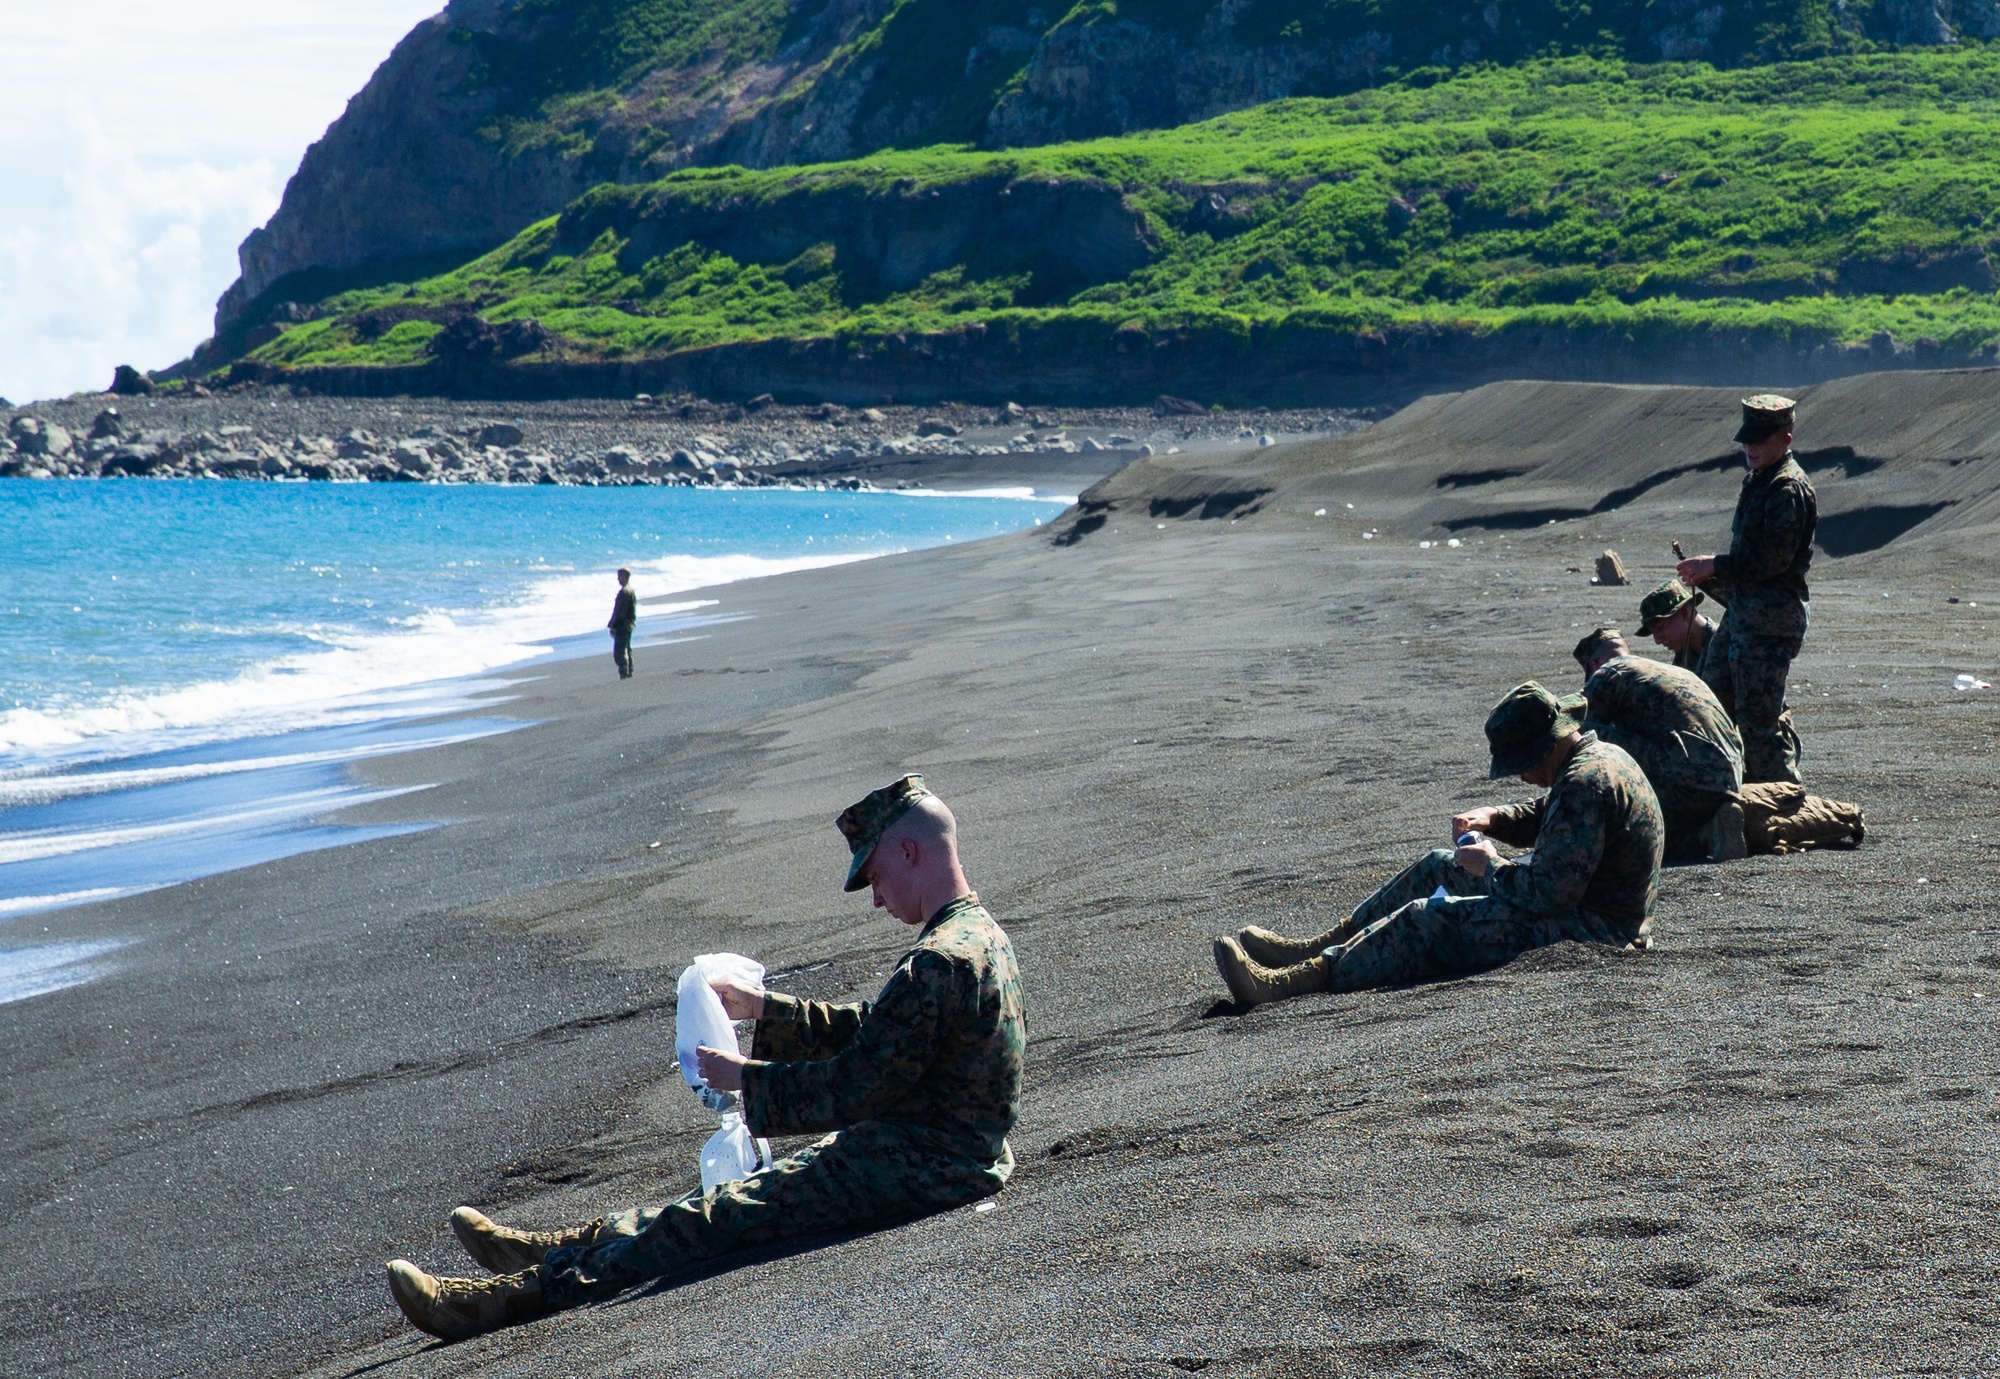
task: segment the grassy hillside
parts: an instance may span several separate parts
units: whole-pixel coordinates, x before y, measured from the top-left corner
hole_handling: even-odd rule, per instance
[[[660,129],[654,102],[664,82],[685,93],[691,85],[674,73],[721,76],[748,65],[778,62],[810,41],[832,39],[832,49],[814,52],[806,82],[780,99],[810,100],[806,87],[824,79],[859,84],[857,124],[888,131],[896,148],[943,142],[985,142],[987,116],[1019,83],[1038,46],[1050,40],[1083,54],[1114,30],[1160,34],[1184,43],[1265,48],[1279,65],[1308,53],[1296,91],[1329,94],[1404,76],[1421,65],[1516,61],[1559,54],[1595,54],[1639,61],[1693,57],[1726,66],[1876,50],[1890,44],[1936,41],[1877,0],[1740,0],[1711,5],[1637,0],[1520,0],[1503,6],[1479,0],[1418,4],[1347,0],[888,0],[843,8],[824,0],[515,0],[514,20],[496,31],[463,30],[463,41],[478,48],[477,84],[501,97],[489,134],[513,150],[551,146],[612,168],[672,159],[671,137]]]
[[[507,338],[518,348],[576,359],[652,356],[698,345],[793,336],[861,335],[1062,319],[1148,333],[1203,326],[1248,336],[1297,324],[1361,331],[1433,323],[1477,330],[1526,321],[1668,337],[1717,328],[1805,341],[1932,338],[1964,350],[2000,340],[2000,311],[1985,253],[2000,228],[2000,50],[1949,51],[1831,58],[1738,71],[1575,58],[1461,72],[1423,71],[1381,89],[1335,99],[1286,101],[1172,131],[1001,153],[940,146],[800,169],[695,169],[643,187],[605,186],[496,251],[443,276],[333,297],[253,356],[279,366],[420,361],[452,317],[469,311],[496,325],[533,317],[554,339],[519,329]],[[995,180],[1093,179],[1121,190],[1147,242],[1146,263],[1117,278],[1054,295],[1033,262],[956,264],[894,291],[862,271],[830,206],[861,193],[893,202],[952,196]],[[697,240],[640,258],[647,218],[693,210],[822,228],[822,242],[777,262],[735,257]]]

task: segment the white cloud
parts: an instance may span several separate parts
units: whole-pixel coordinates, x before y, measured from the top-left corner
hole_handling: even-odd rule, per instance
[[[0,393],[19,401],[107,385],[114,364],[160,367],[183,356],[210,331],[214,300],[236,276],[235,245],[270,215],[301,156],[408,28],[440,7],[437,0],[76,0],[62,5],[9,5],[0,46]]]

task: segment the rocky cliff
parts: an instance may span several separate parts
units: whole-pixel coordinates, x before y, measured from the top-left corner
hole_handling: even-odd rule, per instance
[[[944,142],[1014,146],[1165,127],[1287,96],[1340,93],[1419,69],[1610,45],[1639,60],[1765,61],[1786,56],[2000,36],[2000,0],[1731,0],[1598,0],[1444,0],[1443,5],[1333,6],[1286,0],[1086,0],[1067,12],[1021,0],[455,0],[405,38],[302,162],[271,222],[244,241],[241,276],[218,303],[218,338],[238,344],[247,329],[348,284],[396,280],[494,245],[601,182],[648,182],[680,166],[734,162],[764,168]]]

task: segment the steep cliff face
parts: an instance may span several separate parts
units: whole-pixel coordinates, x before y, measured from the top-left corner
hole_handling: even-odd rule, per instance
[[[1437,4],[1333,5],[1303,0],[1085,0],[1066,12],[1021,0],[455,0],[403,41],[304,160],[272,221],[241,246],[242,276],[218,304],[217,333],[239,341],[249,328],[349,282],[400,280],[416,262],[488,249],[602,182],[643,183],[690,164],[782,166],[939,143],[1022,146],[1171,126],[1287,96],[1338,94],[1427,67],[1510,60],[1536,52],[1617,46],[1633,59],[1746,63],[1802,55],[2000,35],[2000,0],[1450,0]]]

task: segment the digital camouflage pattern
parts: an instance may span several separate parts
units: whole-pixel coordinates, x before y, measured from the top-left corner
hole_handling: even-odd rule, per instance
[[[1743,782],[1743,743],[1736,726],[1708,686],[1694,673],[1635,655],[1606,661],[1586,682],[1584,694],[1589,706],[1583,725],[1604,741],[1621,747],[1636,760],[1654,789],[1666,826],[1666,845],[1669,857],[1700,856],[1699,832]]]
[[[1675,667],[1690,671],[1700,676],[1721,701],[1722,695],[1704,672],[1705,652],[1716,636],[1717,624],[1700,613],[1691,618],[1688,641],[1682,649],[1674,654],[1672,663]],[[1725,712],[1729,705],[1724,701]]]
[[[1622,750],[1586,733],[1548,794],[1533,803],[1507,807],[1489,831],[1498,841],[1535,848],[1531,857],[1490,867],[1482,878],[1458,868],[1450,851],[1440,849],[1422,857],[1357,908],[1324,954],[1333,961],[1330,990],[1340,992],[1491,967],[1528,950],[1568,939],[1630,948],[1650,946],[1651,918],[1662,857],[1664,828],[1655,795],[1636,762]],[[1449,898],[1429,899],[1441,885]]]
[[[664,1208],[630,1210],[609,1215],[592,1245],[555,1249],[542,1261],[546,1297],[559,1308],[594,1300],[725,1254],[808,1233],[872,1227],[961,1205],[998,1192],[1014,1170],[1006,1136],[1017,1120],[1026,1031],[1017,967],[1009,940],[974,895],[955,901],[934,916],[874,1001],[836,1006],[768,993],[745,1074],[743,1113],[752,1132],[761,1136],[835,1131],[762,1172],[706,1193],[694,1190]]]
[[[1671,578],[1644,596],[1640,604],[1637,631],[1641,636],[1651,633],[1654,624],[1676,613],[1690,603],[1698,605],[1705,597],[1700,591],[1691,589],[1678,578]]]
[[[1803,637],[1809,618],[1809,591],[1807,580],[1816,525],[1816,493],[1795,458],[1788,454],[1780,463],[1745,475],[1733,521],[1730,550],[1716,557],[1714,580],[1726,595],[1726,622],[1737,632],[1755,636]]]
[[[1800,783],[1801,745],[1785,702],[1790,664],[1802,646],[1802,638],[1764,637],[1737,633],[1731,616],[1727,615],[1709,640],[1698,672],[1733,718],[1744,743],[1744,783],[1781,782]]]
[[[1788,454],[1780,463],[1745,477],[1733,524],[1730,552],[1717,557],[1715,580],[1726,592],[1728,610],[1704,657],[1702,675],[1711,685],[1726,677],[1730,692],[1724,698],[1744,741],[1746,782],[1800,782],[1798,741],[1785,707],[1789,666],[1798,653],[1810,619],[1807,579],[1816,527],[1816,495],[1795,458]]]

